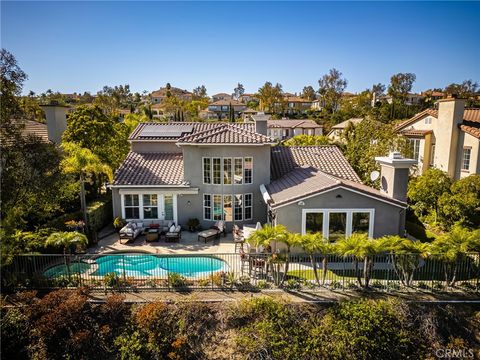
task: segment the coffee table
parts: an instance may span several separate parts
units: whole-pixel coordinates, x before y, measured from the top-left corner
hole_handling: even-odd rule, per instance
[[[202,238],[205,242],[205,243],[209,240],[216,237],[218,239],[220,234],[218,230],[214,229],[207,229],[209,230],[205,230],[198,233],[198,237],[197,241],[200,241]]]
[[[151,228],[147,230],[146,239],[147,242],[151,242],[159,240],[158,239],[159,233],[159,229],[153,229]]]

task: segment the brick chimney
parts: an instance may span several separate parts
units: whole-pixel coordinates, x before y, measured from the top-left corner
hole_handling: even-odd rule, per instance
[[[49,140],[57,144],[60,144],[62,135],[65,130],[67,126],[66,115],[69,107],[61,105],[54,104],[50,105],[41,105],[41,107],[44,111],[46,115],[47,126],[48,136]]]
[[[458,144],[460,133],[459,125],[462,123],[465,104],[465,100],[456,98],[454,95],[437,102],[438,108],[438,120],[436,123],[435,136],[437,145],[435,149],[435,166],[441,170],[447,172],[449,176],[455,178],[458,148]]]
[[[257,115],[253,115],[252,117],[255,123],[255,132],[260,134],[267,135],[268,126],[267,122],[270,118],[270,116],[266,115],[263,113],[258,113]]]
[[[406,159],[398,152],[392,152],[386,157],[376,157],[375,159],[381,167],[381,192],[389,197],[403,202],[407,202],[407,187],[410,167],[418,162],[414,159]]]

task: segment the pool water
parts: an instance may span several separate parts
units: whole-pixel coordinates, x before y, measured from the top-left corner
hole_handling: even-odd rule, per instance
[[[50,278],[54,278],[58,277],[67,276],[69,272],[67,266],[64,264],[58,265],[52,267],[48,269],[43,273],[46,277]],[[91,266],[90,264],[82,262],[72,262],[69,266],[70,274],[82,274],[89,270]]]
[[[228,265],[222,260],[217,258],[203,256],[187,257],[171,257],[155,256],[147,254],[114,254],[97,258],[96,261],[98,268],[92,275],[101,276],[114,272],[118,275],[123,275],[136,277],[155,276],[165,276],[170,272],[174,272],[189,277],[198,276],[218,271],[227,271]]]

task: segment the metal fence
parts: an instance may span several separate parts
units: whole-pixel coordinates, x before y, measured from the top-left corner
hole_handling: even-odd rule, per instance
[[[367,288],[383,291],[423,290],[436,291],[480,291],[480,254],[474,253],[464,254],[452,261],[446,261],[439,255],[424,259],[415,254],[407,255],[382,254],[364,259],[334,255],[326,255],[292,254],[287,258],[285,254],[240,254],[236,253],[222,254],[199,254],[167,255],[136,253],[117,254],[51,255],[21,255],[15,257],[12,264],[3,270],[2,279],[4,283],[15,289],[46,289],[87,286],[95,290],[113,289],[127,291],[156,290],[164,291],[173,290],[254,290],[274,288],[283,288],[289,290],[349,290]]]

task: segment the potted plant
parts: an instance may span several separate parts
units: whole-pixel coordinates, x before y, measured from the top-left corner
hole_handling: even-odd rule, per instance
[[[196,218],[190,218],[187,222],[187,227],[188,227],[190,232],[195,232],[200,223],[198,219]]]
[[[126,225],[126,221],[120,217],[116,217],[114,220],[113,225],[116,231],[118,232]]]

